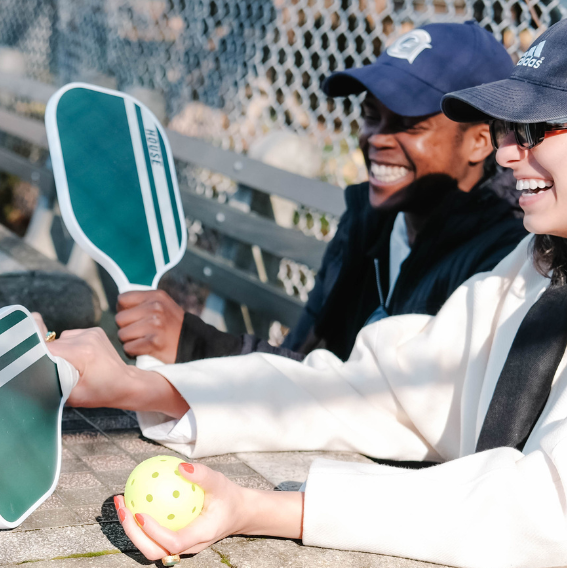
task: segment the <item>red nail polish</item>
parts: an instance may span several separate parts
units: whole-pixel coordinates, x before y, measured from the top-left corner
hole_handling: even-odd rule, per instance
[[[179,464],[179,467],[185,471],[185,472],[190,474],[194,472],[194,467],[192,464],[186,463],[183,463]]]
[[[114,496],[114,501],[115,507],[117,510],[120,509],[120,504],[117,496]]]
[[[118,510],[118,515],[121,523],[122,522],[124,521],[126,516],[124,510],[120,508]]]
[[[135,517],[137,521],[140,526],[144,526],[144,519],[142,515],[137,513],[136,515],[135,513]]]

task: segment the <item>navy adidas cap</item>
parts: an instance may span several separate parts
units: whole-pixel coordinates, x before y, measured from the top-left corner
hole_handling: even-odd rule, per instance
[[[449,94],[443,98],[442,108],[445,114],[454,121],[467,122],[496,118],[512,122],[528,123],[554,121],[567,119],[567,19],[553,25],[533,43],[530,48],[518,62],[510,77],[506,79]]]
[[[427,25],[404,34],[384,51],[373,64],[334,73],[325,80],[322,89],[330,97],[344,96],[369,91],[393,112],[405,116],[419,116],[441,112],[441,98],[449,92],[499,80],[509,76],[513,68],[513,62],[503,46],[488,32],[472,20],[463,24],[443,23]]]

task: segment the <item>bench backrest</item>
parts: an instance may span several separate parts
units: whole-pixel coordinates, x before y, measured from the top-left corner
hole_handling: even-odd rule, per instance
[[[217,147],[203,140],[182,135],[174,131],[167,131],[175,160],[227,176],[241,186],[284,198],[304,206],[338,217],[345,210],[343,192],[340,188],[318,180],[310,179],[268,165],[240,154]],[[258,247],[263,251],[280,258],[287,258],[317,269],[327,244],[298,230],[281,227],[271,219],[199,195],[180,180],[180,188],[185,212],[191,218],[231,239]],[[289,295],[279,286],[238,267],[230,260],[190,245],[178,268],[193,279],[205,285],[221,297],[245,306],[271,320],[277,320],[288,326],[293,326],[303,306],[299,298]],[[38,186],[44,199],[54,201],[53,177],[48,167],[36,164],[7,148],[0,146],[0,170],[17,176]],[[40,148],[48,149],[43,121],[27,118],[0,108],[0,132],[8,134]],[[0,74],[0,92],[45,104],[56,88],[30,79]]]

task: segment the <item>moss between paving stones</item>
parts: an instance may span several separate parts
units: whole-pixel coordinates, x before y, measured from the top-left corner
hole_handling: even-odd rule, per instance
[[[229,556],[219,551],[212,547],[211,548],[212,550],[219,555],[221,559],[221,563],[225,564],[226,565],[230,568],[236,568],[231,564]]]
[[[60,560],[76,558],[85,558],[96,557],[115,554],[119,554],[121,552],[118,550],[108,550],[104,551],[94,552],[81,553],[73,554],[65,556],[58,556],[48,560]],[[29,563],[33,563],[43,561],[39,559],[37,560],[27,560],[20,563],[18,565]]]

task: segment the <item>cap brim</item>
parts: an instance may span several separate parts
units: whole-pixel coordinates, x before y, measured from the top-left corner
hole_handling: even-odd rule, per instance
[[[350,69],[332,74],[324,82],[322,86],[323,91],[330,97],[348,96],[368,91],[384,104],[388,109],[402,116],[421,116],[441,112],[441,99],[444,93],[401,69],[385,63]],[[372,73],[369,73],[368,67],[372,67]]]
[[[565,91],[512,78],[498,81],[447,94],[442,101],[442,109],[446,116],[455,122],[473,122],[489,120],[495,118],[512,122],[530,123],[551,121],[567,117],[567,95]]]

